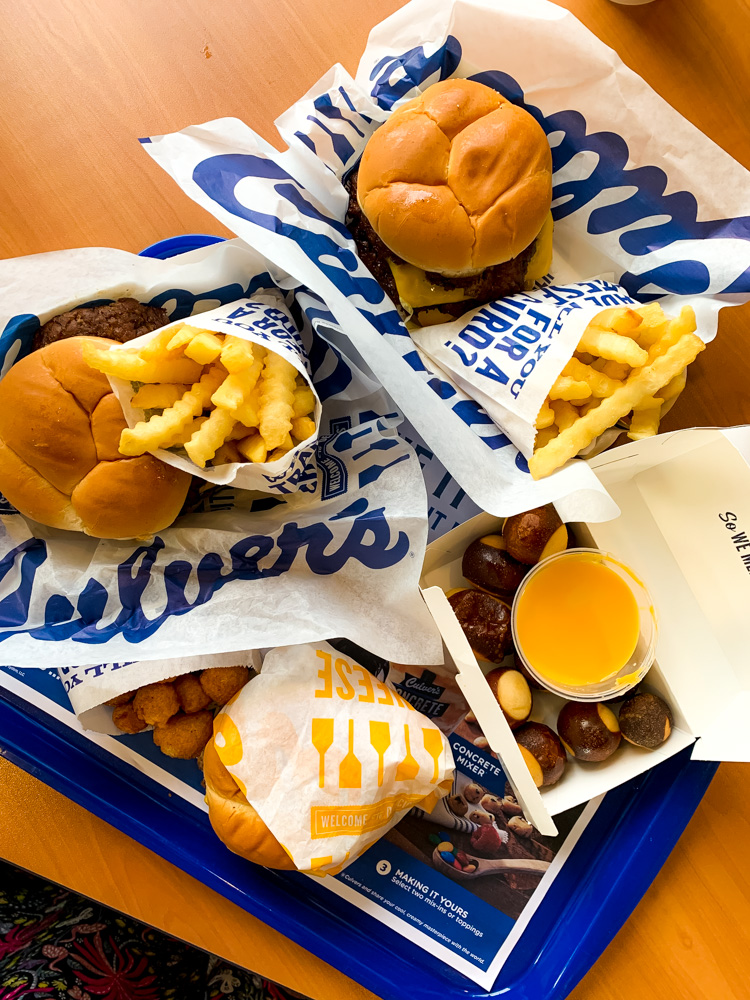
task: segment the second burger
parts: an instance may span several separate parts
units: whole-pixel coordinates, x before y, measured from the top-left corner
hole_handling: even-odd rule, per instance
[[[550,147],[543,129],[528,112],[508,101],[492,88],[471,80],[451,79],[433,85],[417,98],[398,107],[369,140],[357,169],[348,180],[350,200],[346,219],[362,259],[406,318],[422,326],[451,319],[484,303],[531,287],[550,270],[552,251],[551,180],[552,164]]]

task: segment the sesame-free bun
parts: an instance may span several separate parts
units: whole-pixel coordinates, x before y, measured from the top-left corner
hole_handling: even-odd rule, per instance
[[[453,79],[434,84],[420,96],[397,109],[371,137],[361,158],[357,182],[357,201],[378,236],[393,253],[421,269],[452,276],[469,275],[517,256],[535,240],[551,208],[551,151],[544,131],[529,113],[509,102],[491,88],[470,80]]]
[[[23,515],[50,527],[81,531],[98,538],[130,538],[147,536],[172,524],[186,497],[191,477],[147,455],[127,459],[118,453],[119,435],[126,425],[123,413],[106,377],[88,366],[82,358],[81,344],[88,339],[101,346],[102,338],[75,337],[53,343],[16,363],[0,382],[0,491]]]
[[[206,802],[209,808],[209,818],[214,831],[230,850],[246,859],[270,868],[294,870],[295,865],[245,796],[220,759],[214,744],[214,739],[210,739],[204,749],[203,766],[206,789]]]

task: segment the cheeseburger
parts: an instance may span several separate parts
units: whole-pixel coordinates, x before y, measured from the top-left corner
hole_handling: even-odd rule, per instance
[[[348,179],[349,203],[347,222],[362,259],[403,314],[423,326],[451,319],[486,302],[532,287],[550,269],[552,248],[551,185],[551,151],[544,131],[529,113],[506,100],[493,89],[470,80],[456,79],[435,84],[415,99],[398,108],[370,138],[357,169]]]

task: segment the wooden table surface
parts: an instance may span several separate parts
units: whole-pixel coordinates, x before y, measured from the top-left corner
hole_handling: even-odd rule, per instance
[[[217,117],[237,115],[274,143],[273,120],[337,60],[353,73],[370,28],[401,4],[396,0],[257,0],[243,5],[224,0],[68,0],[64,3],[0,0],[4,37],[0,76],[0,256],[6,257],[80,246],[113,246],[135,251],[159,239],[191,231],[229,235],[206,213],[186,198],[140,149],[136,137],[167,132]],[[572,995],[573,1000],[745,1000],[750,994],[750,802],[747,767],[725,763],[675,851],[630,920]],[[0,856],[317,998],[357,1000],[371,994],[156,856],[0,758]],[[565,0],[568,7],[670,103],[744,165],[750,168],[750,57],[750,7],[747,0],[660,0],[643,7],[618,6],[608,0]],[[750,306],[723,312],[717,339],[695,365],[689,388],[666,419],[664,427],[750,422],[747,386],[750,375]]]

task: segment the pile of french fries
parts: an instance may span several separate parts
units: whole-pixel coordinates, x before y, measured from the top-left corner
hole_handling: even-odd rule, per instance
[[[686,368],[706,346],[695,332],[695,314],[691,307],[683,307],[677,319],[667,317],[657,302],[634,308],[624,307],[606,309],[597,314],[586,329],[573,356],[555,382],[537,417],[534,452],[528,464],[534,480],[547,476],[585,448],[601,433],[630,415],[628,435],[633,441],[657,434],[663,406],[681,392],[686,382]]]
[[[83,357],[91,367],[107,375],[136,383],[131,405],[144,411],[144,419],[121,433],[119,449],[124,456],[136,456],[159,449],[182,448],[196,466],[274,462],[315,432],[313,391],[291,363],[271,350],[232,335],[224,335],[182,324],[159,331],[148,343],[137,349],[104,349],[89,341],[83,345]]]

